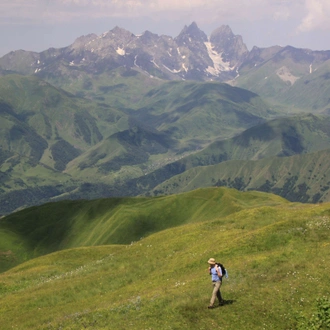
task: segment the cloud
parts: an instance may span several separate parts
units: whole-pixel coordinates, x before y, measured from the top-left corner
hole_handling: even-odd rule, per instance
[[[303,32],[330,27],[330,23],[327,19],[330,15],[330,0],[324,0],[222,0],[116,0],[0,0],[0,23],[5,24],[17,24],[29,22],[42,23],[53,23],[81,19],[121,17],[125,18],[134,17],[147,17],[157,20],[182,20],[182,24],[189,24],[192,20],[200,24],[208,24],[214,22],[222,22],[226,24],[234,21],[238,22],[273,21],[295,21],[297,32]]]
[[[42,17],[47,19],[58,20],[70,19],[73,17],[125,17],[140,16],[159,15],[170,20],[172,18],[176,19],[183,14],[191,14],[194,19],[213,20],[225,19],[229,17],[237,19],[259,19],[267,17],[272,17],[274,12],[277,12],[276,17],[277,19],[285,13],[284,16],[288,17],[288,3],[290,6],[291,1],[272,0],[238,0],[234,1],[230,0],[154,0],[28,0],[1,0],[0,7],[0,17],[11,17],[15,19],[40,19],[40,13],[42,13]]]
[[[330,28],[329,16],[330,16],[330,0],[305,0],[305,8],[307,13],[300,24],[297,29],[298,32],[308,32],[314,30],[322,30]]]

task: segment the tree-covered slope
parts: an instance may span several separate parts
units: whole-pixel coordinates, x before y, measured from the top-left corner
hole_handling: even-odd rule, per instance
[[[173,194],[188,191],[202,187],[219,186],[223,186],[235,188],[243,191],[250,190],[256,190],[274,193],[291,201],[308,202],[329,202],[330,173],[328,165],[330,160],[330,149],[326,149],[318,152],[288,157],[275,157],[256,160],[234,160],[226,161],[216,165],[203,166],[193,168],[181,174],[172,177],[154,188],[153,194]]]

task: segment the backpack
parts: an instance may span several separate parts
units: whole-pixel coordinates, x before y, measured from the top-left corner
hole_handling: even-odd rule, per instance
[[[219,263],[216,263],[217,266],[221,268],[222,276],[228,278],[228,273],[226,269],[223,264]]]

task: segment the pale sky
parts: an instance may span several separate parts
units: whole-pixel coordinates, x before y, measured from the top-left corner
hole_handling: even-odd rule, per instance
[[[229,25],[235,34],[241,35],[249,50],[254,46],[265,47],[276,45],[284,46],[289,45],[299,48],[309,48],[313,50],[330,50],[330,0],[27,0],[0,0],[0,57],[13,50],[21,49],[40,52],[51,47],[58,48],[67,46],[73,43],[76,38],[92,33],[99,35],[118,26],[136,34],[140,34],[147,30],[160,35],[164,34],[175,37],[179,34],[185,25],[189,25],[194,21],[208,35],[215,29],[224,24]]]

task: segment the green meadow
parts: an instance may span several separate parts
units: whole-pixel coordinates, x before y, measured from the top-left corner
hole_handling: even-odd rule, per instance
[[[21,211],[1,219],[0,224],[2,269],[12,267],[0,274],[0,305],[1,329],[223,329],[330,329],[329,263],[330,251],[330,204],[308,204],[290,203],[275,195],[257,192],[241,192],[226,188],[210,188],[164,197],[112,199],[51,203]],[[229,278],[223,280],[222,291],[225,305],[211,310],[207,309],[212,290],[207,261],[211,256],[222,262],[228,270]]]

